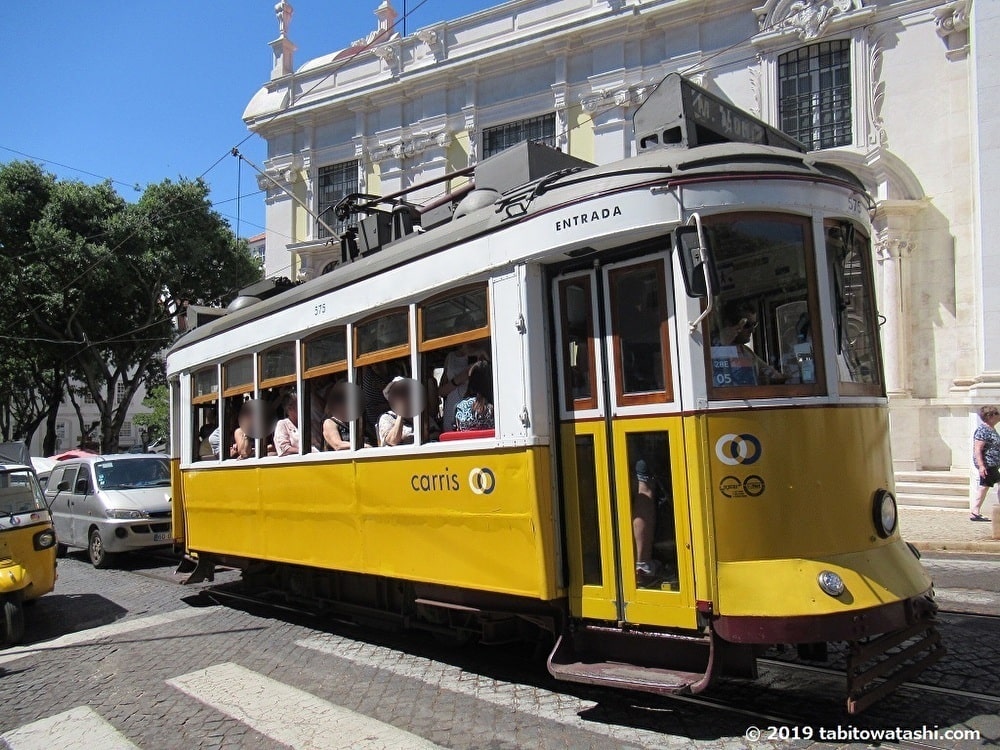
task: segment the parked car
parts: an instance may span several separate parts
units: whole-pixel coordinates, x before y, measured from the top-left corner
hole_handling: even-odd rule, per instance
[[[171,544],[170,468],[166,456],[143,454],[97,455],[70,459],[60,462],[52,468],[45,490],[59,544],[58,551],[64,554],[67,547],[86,548],[92,565],[98,568],[110,567],[116,553]]]

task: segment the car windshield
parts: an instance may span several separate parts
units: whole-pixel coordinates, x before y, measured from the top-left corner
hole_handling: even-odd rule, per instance
[[[128,489],[163,486],[170,486],[170,474],[168,462],[165,458],[158,458],[150,457],[144,458],[102,461],[95,464],[95,470],[98,487],[105,490],[114,489]]]
[[[39,485],[35,476],[31,471],[25,470],[0,471],[0,515],[11,515],[19,513],[46,509],[46,504]]]

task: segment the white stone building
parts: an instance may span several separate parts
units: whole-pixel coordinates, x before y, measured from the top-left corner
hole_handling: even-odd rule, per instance
[[[645,92],[669,72],[679,71],[856,171],[878,201],[876,248],[883,339],[894,428],[894,452],[898,469],[968,469],[970,458],[969,412],[983,403],[1000,401],[1000,53],[1000,2],[988,0],[512,0],[487,10],[418,30],[404,38],[396,32],[397,13],[386,0],[375,11],[377,25],[368,36],[294,68],[290,3],[278,3],[279,35],[272,43],[271,79],[255,94],[243,115],[248,127],[267,141],[266,173],[288,188],[294,199],[266,179],[266,271],[293,268],[293,277],[310,278],[337,261],[341,252],[303,206],[320,215],[346,192],[386,193],[464,167],[524,138],[543,140],[588,161],[605,163],[633,153],[631,114]]]
[[[57,412],[56,431],[56,454],[79,447],[84,437],[80,418],[70,399],[65,397]],[[144,387],[140,386],[130,405],[119,436],[119,446],[122,451],[127,451],[133,446],[143,444],[143,428],[133,422],[137,414],[150,412],[148,408],[141,404],[147,392]],[[90,438],[100,442],[99,411],[93,400],[81,395],[75,397],[83,418],[84,427],[89,427],[97,421],[98,425]],[[44,422],[35,432],[29,445],[30,456],[43,456],[42,447],[46,431]],[[119,383],[119,392],[115,394],[116,406],[120,401],[124,390]]]

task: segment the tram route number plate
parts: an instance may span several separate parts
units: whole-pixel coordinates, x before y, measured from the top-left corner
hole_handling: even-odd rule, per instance
[[[153,542],[164,541],[171,541],[171,532],[161,532],[159,533],[154,533],[153,538]]]

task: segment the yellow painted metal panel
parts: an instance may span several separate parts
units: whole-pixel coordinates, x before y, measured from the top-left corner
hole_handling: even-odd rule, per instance
[[[174,457],[170,459],[171,493],[171,525],[172,537],[176,543],[183,543],[185,536],[184,484],[181,475],[179,458]]]
[[[605,426],[602,421],[564,423],[561,427],[564,508],[566,528],[567,550],[570,572],[569,603],[573,616],[613,621],[617,619],[614,548],[613,544],[612,519],[608,481]],[[593,469],[598,499],[597,515],[599,539],[589,540],[590,544],[599,545],[602,577],[600,585],[584,585],[582,532],[579,505],[578,471],[576,449],[576,436],[591,436],[594,442],[595,462]]]
[[[694,628],[697,624],[695,605],[691,531],[686,465],[686,455],[682,417],[659,417],[616,419],[613,424],[615,460],[615,479],[617,488],[628,488],[634,468],[630,465],[626,447],[628,433],[665,432],[669,436],[672,495],[679,581],[676,590],[641,588],[636,587],[635,560],[629,493],[618,492],[619,518],[619,536],[622,541],[621,558],[623,569],[623,595],[626,605],[626,621],[633,623],[671,627]]]
[[[21,589],[24,600],[32,600],[52,591],[55,585],[56,571],[56,546],[43,550],[34,550],[33,537],[40,532],[53,529],[50,523],[35,523],[33,526],[0,530],[0,593],[12,593]],[[40,511],[38,515],[48,518],[46,513]]]
[[[789,559],[720,563],[718,573],[721,595],[717,613],[730,616],[767,616],[774,617],[833,614],[890,603],[922,594],[930,587],[931,581],[905,543],[898,539],[889,544],[867,551],[807,559]],[[831,597],[818,588],[817,577],[823,569],[838,573],[845,582],[846,592],[838,597]]]
[[[393,456],[382,452],[376,457],[312,463],[269,464],[211,470],[185,469],[185,499],[190,549],[529,596],[544,599],[556,598],[555,537],[548,448],[461,453]]]
[[[814,558],[854,551],[864,551],[897,542],[898,532],[884,540],[877,537],[872,518],[873,495],[879,488],[894,489],[888,438],[888,412],[882,407],[843,407],[739,411],[708,417],[706,450],[711,468],[711,488],[719,563],[758,559]]]
[[[708,464],[704,457],[706,421],[704,415],[684,418],[683,423],[685,450],[685,466],[689,503],[692,546],[692,565],[695,587],[695,600],[714,601],[716,592],[715,557],[715,535],[710,508]]]

